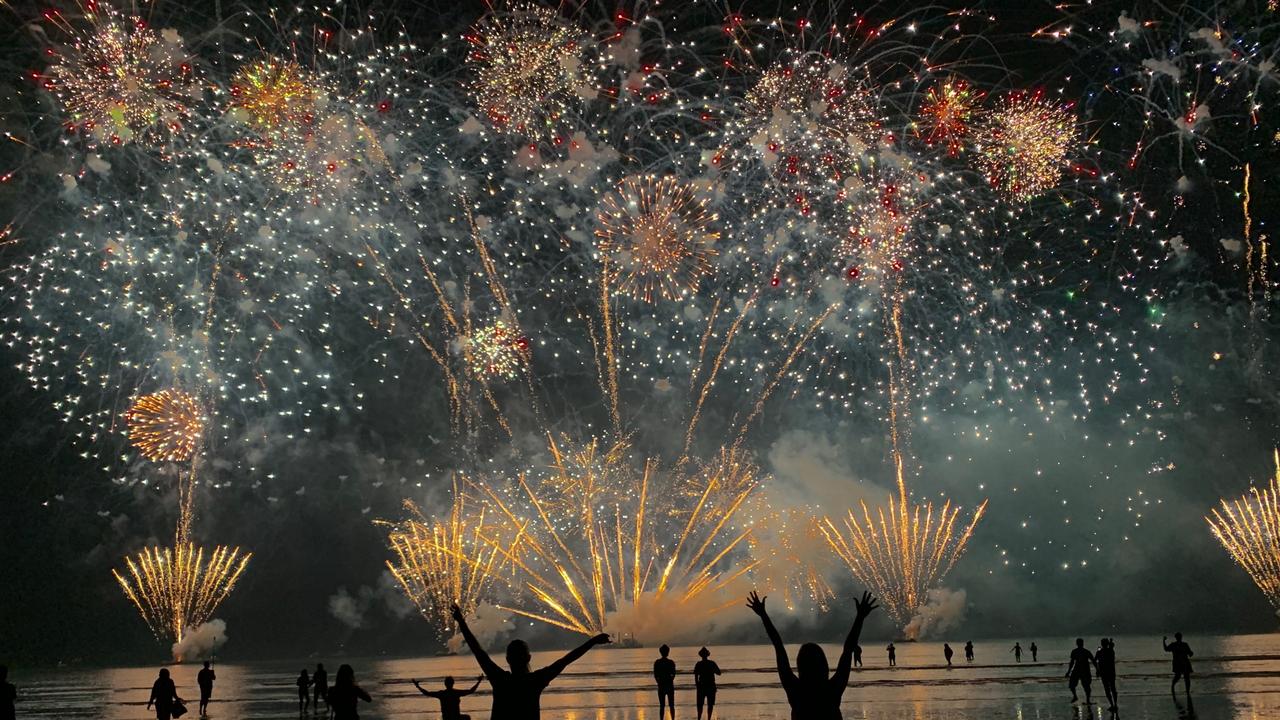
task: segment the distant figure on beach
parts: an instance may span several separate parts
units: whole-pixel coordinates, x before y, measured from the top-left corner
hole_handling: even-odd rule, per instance
[[[8,669],[6,665],[0,665],[0,720],[14,720],[16,717],[16,711],[15,706],[17,694],[15,686],[7,681]]]
[[[1030,645],[1029,649],[1032,657],[1033,662],[1037,662],[1038,647],[1034,641]]]
[[[1077,684],[1082,685],[1085,695],[1085,704],[1091,704],[1091,678],[1090,665],[1093,664],[1096,668],[1096,661],[1094,657],[1084,646],[1084,638],[1077,638],[1075,648],[1071,651],[1068,670],[1066,675],[1069,679],[1069,687],[1072,693],[1073,703],[1079,699],[1076,690]]]
[[[197,673],[197,683],[200,692],[199,709],[199,713],[203,718],[207,713],[207,707],[211,697],[213,686],[216,676],[210,661],[204,661],[203,668]]]
[[[1015,661],[1021,663],[1022,649],[1019,643],[1015,641],[1015,645],[1012,647],[1011,651],[1015,656]],[[1032,646],[1034,649],[1034,642]]]
[[[709,659],[711,653],[706,647],[702,647],[698,653],[701,659],[694,667],[693,673],[695,678],[696,700],[699,720],[701,720],[705,701],[707,713],[707,719],[711,720],[715,705],[717,688],[716,677],[721,674],[721,670],[715,662]]]
[[[1190,659],[1194,654],[1188,644],[1184,642],[1180,632],[1175,632],[1175,642],[1171,644],[1167,642],[1167,636],[1162,639],[1164,650],[1172,654],[1172,669],[1174,674],[1171,686],[1171,693],[1176,693],[1176,686],[1180,677],[1184,682],[1186,695],[1190,698],[1190,688],[1192,668]]]
[[[154,707],[157,720],[170,720],[176,706],[181,706],[185,702],[176,693],[176,688],[168,669],[161,668],[151,690],[151,694],[146,706],[149,711]]]
[[[759,597],[757,593],[751,591],[747,604],[760,618],[774,648],[778,672],[791,709],[791,720],[841,720],[840,703],[849,680],[853,650],[857,645],[864,621],[877,607],[875,599],[865,591],[856,603],[856,617],[844,644],[835,672],[829,678],[827,657],[821,647],[814,643],[806,643],[799,648],[796,658],[796,673],[792,671],[782,639],[767,614],[764,598]],[[889,644],[891,665],[894,657],[893,644]]]
[[[669,708],[672,720],[675,718],[674,693],[675,689],[676,665],[669,657],[670,647],[664,643],[659,649],[661,657],[654,662],[653,673],[657,687],[659,707],[659,720],[662,720],[666,709]]]
[[[1099,649],[1095,655],[1095,663],[1099,678],[1103,686],[1108,703],[1108,709],[1112,711],[1116,710],[1118,706],[1118,694],[1116,690],[1116,681],[1115,652],[1113,639],[1103,638]]]
[[[334,684],[329,688],[327,694],[328,704],[333,713],[334,720],[358,720],[358,703],[361,699],[366,702],[371,702],[371,697],[355,683],[353,669],[350,665],[342,664],[337,671]]]
[[[319,712],[321,700],[325,701],[326,709],[328,706],[328,701],[327,697],[328,689],[328,681],[327,672],[322,663],[318,663],[312,676],[313,694],[313,713]]]
[[[954,652],[948,643],[944,643],[943,653],[948,667],[952,667],[952,660]]]
[[[470,716],[461,713],[461,697],[475,693],[484,676],[477,677],[476,682],[467,690],[454,690],[455,681],[452,676],[445,676],[444,681],[445,689],[440,691],[429,691],[423,688],[417,679],[412,680],[415,687],[425,696],[437,699],[441,703],[441,720],[470,720]]]
[[[896,665],[896,649],[892,641],[886,648],[888,656],[889,666],[894,668]]]
[[[295,682],[298,689],[299,710],[300,714],[304,712],[310,703],[310,689],[312,682],[307,671],[304,667]]]
[[[856,645],[854,648],[853,661],[854,659],[854,667],[860,668],[863,666],[862,657],[862,649],[860,645]]]
[[[966,661],[972,663],[974,660],[974,649],[972,641],[967,641],[964,648],[965,652]]]
[[[530,671],[531,654],[526,642],[518,639],[511,641],[506,650],[506,658],[511,671],[502,669],[492,660],[471,631],[460,608],[454,603],[451,614],[466,642],[491,685],[493,696],[491,720],[537,720],[540,716],[540,697],[543,690],[567,667],[597,645],[610,643],[608,634],[597,635],[551,664],[536,671]]]

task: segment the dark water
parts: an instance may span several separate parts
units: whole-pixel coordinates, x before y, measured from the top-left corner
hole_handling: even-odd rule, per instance
[[[1041,648],[1040,662],[1015,663],[1009,650],[1014,641],[976,641],[976,662],[963,663],[963,637],[952,642],[958,664],[947,670],[939,641],[898,645],[899,668],[888,669],[882,642],[864,644],[864,669],[855,673],[845,697],[844,715],[846,719],[919,720],[1010,718],[1017,720],[1110,718],[1105,709],[1073,705],[1063,677],[1070,639],[1035,639]],[[1187,637],[1196,653],[1192,707],[1169,696],[1169,661],[1157,637],[1124,637],[1117,639],[1121,718],[1280,720],[1280,635]],[[656,700],[650,672],[656,650],[603,648],[592,651],[554,684],[543,697],[543,717],[552,720],[657,720]],[[157,667],[13,671],[11,680],[20,686],[19,718],[142,719],[155,716],[144,708]],[[341,661],[353,664],[359,682],[375,699],[360,712],[364,720],[394,720],[439,717],[437,702],[420,696],[410,683],[414,677],[435,688],[448,673],[468,687],[479,672],[470,656],[399,659],[322,658],[332,676]],[[262,720],[299,717],[294,682],[301,667],[313,668],[316,660],[219,665],[210,717],[216,720]],[[727,646],[711,648],[722,670],[716,718],[785,719],[790,716],[777,680],[771,649],[765,646]],[[694,648],[674,648],[671,654],[682,674],[676,687],[680,718],[696,718],[690,671],[697,659]],[[197,665],[172,666],[179,691],[195,711]],[[487,720],[490,700],[484,683],[477,695],[464,699],[463,709],[475,720]],[[559,653],[536,653],[535,666],[546,664]],[[839,647],[827,646],[828,655],[834,663]]]

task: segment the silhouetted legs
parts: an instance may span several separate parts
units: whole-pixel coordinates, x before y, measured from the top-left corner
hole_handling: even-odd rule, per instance
[[[669,707],[672,720],[675,720],[674,688],[661,688],[658,690],[659,712],[659,720],[663,719],[665,710]]]
[[[698,689],[697,696],[697,707],[699,720],[701,720],[703,713],[704,703],[705,702],[707,715],[706,713],[707,720],[711,720],[714,708],[715,700],[715,692],[705,692]]]

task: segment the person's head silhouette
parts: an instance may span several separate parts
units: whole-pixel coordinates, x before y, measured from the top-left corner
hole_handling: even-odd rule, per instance
[[[710,651],[704,646],[699,650],[698,655],[705,660],[711,655]]]
[[[445,688],[450,689],[454,688],[455,681],[454,677],[450,676],[446,676],[444,679]]]
[[[205,669],[209,669],[211,664],[210,661],[204,661],[203,666]]]
[[[1182,634],[1179,632],[1175,632],[1174,636],[1176,641],[1182,641]]]
[[[316,671],[318,672],[322,672],[324,671],[324,667],[322,663],[318,663],[317,666]]]
[[[1083,638],[1077,638],[1075,642],[1076,642],[1076,646],[1079,648],[1083,648],[1084,644],[1084,642]]]
[[[659,649],[660,655],[664,658],[668,657],[670,650],[669,646],[665,644],[662,644]]]
[[[507,647],[506,652],[506,658],[509,666],[513,673],[525,673],[529,672],[529,664],[531,660],[531,654],[527,644],[522,640],[517,639],[511,641]]]
[[[798,679],[802,682],[821,682],[826,681],[829,670],[829,665],[825,653],[820,646],[814,643],[805,643],[799,648],[796,658],[796,663]]]
[[[159,670],[159,678],[164,679],[169,678],[170,674],[168,668],[163,668]]]
[[[335,686],[349,686],[354,685],[354,672],[352,667],[348,664],[344,664],[339,667],[336,675],[335,682]]]

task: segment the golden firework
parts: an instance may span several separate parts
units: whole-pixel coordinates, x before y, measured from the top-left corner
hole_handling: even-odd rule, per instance
[[[178,389],[168,389],[140,397],[125,414],[130,441],[145,458],[157,462],[166,461],[181,462],[190,459],[194,454],[199,443],[205,424],[204,410],[196,397]]]
[[[474,74],[467,86],[478,109],[501,132],[535,134],[555,125],[568,111],[567,104],[576,94],[579,81],[577,31],[564,23],[553,9],[519,2],[509,12],[485,15],[466,38],[474,47],[467,60]]]
[[[669,300],[679,299],[685,293],[695,291],[701,278],[712,273],[711,259],[716,253],[715,245],[721,235],[711,226],[717,219],[696,196],[690,187],[669,176],[657,180],[647,177],[625,179],[606,198],[598,215],[597,247],[605,257],[606,269],[614,276],[609,283],[618,291],[651,303],[657,295]]]
[[[967,525],[960,520],[961,509],[947,502],[935,513],[932,503],[912,503],[908,499],[899,458],[897,462],[898,496],[873,512],[863,501],[860,514],[850,510],[841,527],[829,517],[824,517],[820,526],[828,545],[859,581],[869,586],[874,594],[879,597],[898,626],[903,628],[926,601],[928,591],[936,586],[962,556],[975,528],[985,511],[985,500],[976,510]]]
[[[975,91],[964,79],[952,78],[929,89],[920,112],[922,119],[929,127],[924,141],[929,145],[945,144],[948,154],[952,156],[958,155],[969,138],[973,123],[977,118],[984,93]]]
[[[261,130],[273,130],[285,124],[303,122],[307,116],[315,111],[316,94],[319,88],[319,79],[295,62],[272,56],[268,56],[241,67],[232,78],[231,85],[232,107],[246,114],[253,125]]]
[[[1237,564],[1247,572],[1274,608],[1280,614],[1280,451],[1274,455],[1276,470],[1266,488],[1251,488],[1248,495],[1232,500],[1221,500],[1221,506],[1205,518],[1211,531]]]
[[[500,319],[475,331],[463,338],[463,351],[468,368],[475,376],[489,378],[514,379],[527,360],[529,349],[529,339],[519,334],[510,324]]]
[[[496,580],[501,556],[496,547],[511,543],[511,536],[486,513],[483,505],[469,504],[455,481],[452,506],[448,516],[441,520],[429,520],[414,503],[406,500],[404,506],[410,518],[389,525],[388,541],[396,559],[387,561],[387,567],[424,618],[432,622],[443,636],[452,635],[454,627],[449,606],[456,602],[466,614],[471,614]]]
[[[999,108],[992,112],[975,137],[974,161],[978,169],[986,175],[992,187],[1016,201],[1025,202],[1056,186],[1066,165],[1067,154],[1076,138],[1074,119],[1067,108],[1048,102],[1037,92],[1010,95]]]
[[[216,608],[228,597],[253,554],[219,545],[208,552],[180,536],[173,547],[153,547],[144,549],[135,556],[125,558],[125,572],[112,571],[125,594],[157,637],[180,642],[185,632],[208,621]]]

